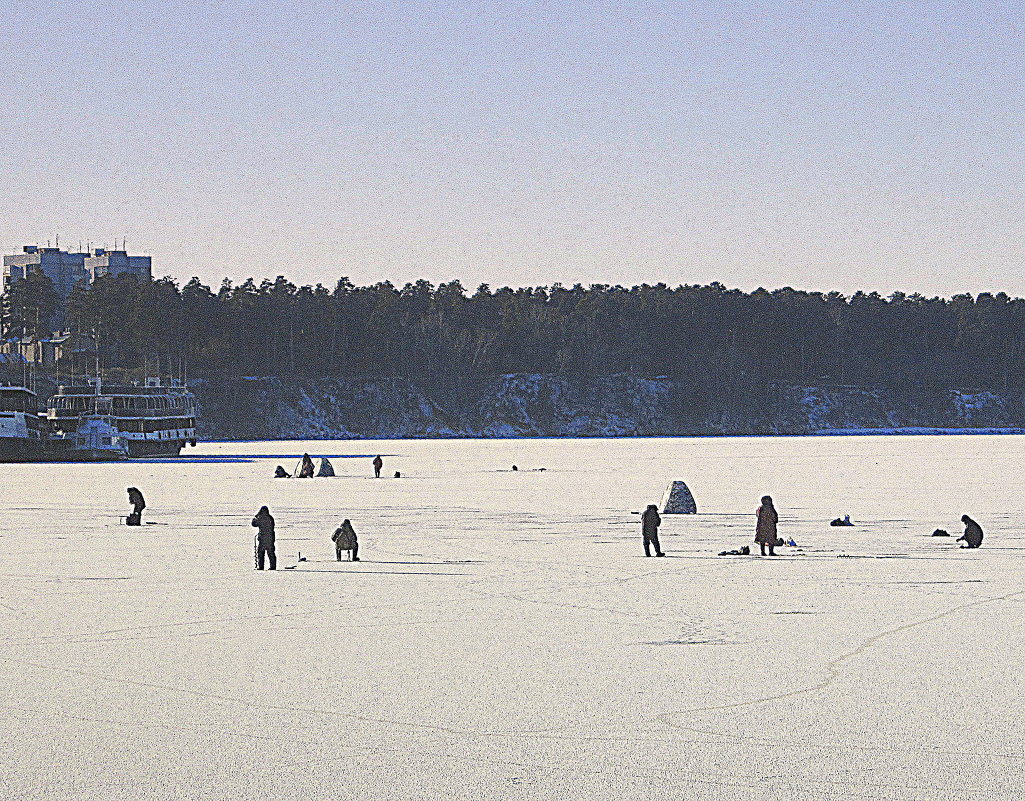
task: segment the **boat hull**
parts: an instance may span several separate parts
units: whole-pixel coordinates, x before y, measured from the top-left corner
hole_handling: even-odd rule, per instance
[[[174,457],[179,455],[184,445],[183,440],[148,440],[126,439],[129,456],[133,458],[144,457]]]
[[[0,437],[0,463],[27,462],[40,461],[45,457],[41,440],[22,437]]]

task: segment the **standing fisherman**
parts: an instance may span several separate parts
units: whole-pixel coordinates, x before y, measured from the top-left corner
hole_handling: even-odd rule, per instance
[[[373,461],[373,465],[375,473],[375,478],[379,478],[383,467],[383,461],[382,457],[378,454]]]
[[[656,557],[663,557],[666,555],[661,551],[658,536],[658,529],[661,523],[661,519],[656,504],[649,504],[642,514],[642,531],[645,555],[647,557],[651,557],[650,548],[653,545]]]
[[[774,507],[771,496],[762,496],[761,505],[756,512],[757,520],[755,540],[760,546],[762,556],[766,556],[766,547],[768,547],[768,556],[775,556],[774,549],[777,539],[777,532],[778,514]]]
[[[256,537],[256,570],[264,570],[265,555],[269,562],[269,570],[276,570],[275,533],[275,524],[274,519],[271,515],[267,506],[262,506],[252,521],[252,526],[258,529]]]
[[[142,511],[146,508],[146,504],[143,495],[139,489],[135,487],[129,487],[127,490],[128,499],[133,507],[133,511],[126,517],[126,524],[130,526],[140,526]]]

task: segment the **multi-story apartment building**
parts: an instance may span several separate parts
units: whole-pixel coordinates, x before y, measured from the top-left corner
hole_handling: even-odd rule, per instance
[[[50,278],[60,295],[65,299],[76,284],[83,283],[88,286],[97,278],[105,275],[114,276],[124,273],[130,273],[142,280],[152,279],[151,256],[129,256],[125,250],[109,250],[98,248],[85,252],[69,252],[56,247],[42,247],[27,244],[20,254],[3,256],[3,291],[7,291],[12,283],[24,277],[33,269],[39,269]]]

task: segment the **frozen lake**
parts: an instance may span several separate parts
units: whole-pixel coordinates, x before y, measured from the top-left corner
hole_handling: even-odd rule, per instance
[[[201,445],[182,460],[102,465],[4,465],[3,521],[0,778],[7,797],[25,799],[850,799],[1008,799],[1025,796],[1025,712],[1020,675],[1025,654],[1025,520],[1022,509],[1025,438],[1014,436],[220,443]],[[644,559],[637,515],[675,478],[690,484],[701,514],[666,519],[661,541],[670,558]],[[718,551],[753,543],[754,510],[766,492],[776,499],[782,535],[799,543],[775,559],[718,557]],[[251,517],[265,503],[277,519],[281,571],[253,571]],[[338,478],[303,481],[271,479],[276,464],[292,469],[301,452],[331,456]],[[330,533],[347,516],[360,536],[361,563],[335,563]],[[141,487],[149,505],[142,530],[122,526],[128,485]],[[955,548],[965,512],[987,531],[982,550]],[[401,479],[373,480],[370,459],[379,452]],[[827,521],[846,513],[858,526],[830,529]],[[929,536],[937,526],[952,532],[949,540]]]

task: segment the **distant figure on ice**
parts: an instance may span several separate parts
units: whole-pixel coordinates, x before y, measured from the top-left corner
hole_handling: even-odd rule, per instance
[[[375,473],[375,478],[380,478],[382,467],[383,469],[383,461],[382,457],[378,454],[373,461],[373,465]]]
[[[511,469],[512,469],[513,472],[517,472],[518,470],[518,469],[517,465],[513,464]]]
[[[394,474],[394,478],[399,479],[397,478],[401,478],[401,473],[400,471],[396,471]]]
[[[252,521],[252,526],[258,529],[256,537],[255,565],[257,570],[264,570],[265,556],[269,562],[269,570],[276,570],[275,533],[275,524],[274,519],[271,515],[267,506],[262,506]]]
[[[142,511],[146,508],[146,504],[143,495],[139,489],[135,487],[128,487],[127,492],[129,502],[133,507],[133,511],[126,517],[126,524],[130,526],[140,526]]]
[[[315,470],[313,461],[308,453],[304,453],[302,457],[301,465],[298,477],[301,478],[307,478],[314,477]]]
[[[349,519],[345,519],[340,527],[335,530],[332,539],[335,544],[336,556],[337,562],[342,560],[342,552],[347,550],[350,554],[350,561],[360,561],[358,554],[358,542],[356,533]]]
[[[275,478],[290,478],[290,474],[279,464],[276,468],[274,475]]]
[[[777,543],[777,532],[778,514],[774,507],[770,496],[762,496],[761,505],[756,512],[757,519],[755,540],[760,546],[762,556],[766,556],[766,547],[770,557],[775,555],[774,549]]]
[[[934,537],[950,537],[949,533],[943,529],[935,529],[931,536]]]
[[[658,510],[657,505],[650,503],[642,514],[642,531],[645,555],[647,557],[651,556],[650,549],[653,545],[656,557],[662,557],[666,555],[661,551],[658,536],[658,529],[661,523],[661,519]]]
[[[958,538],[957,542],[964,541],[968,549],[980,548],[984,536],[981,526],[967,515],[962,515],[961,520],[965,525],[965,531],[963,536]]]
[[[843,518],[839,518],[835,519],[830,522],[830,526],[837,527],[842,527],[851,526],[855,525],[851,521],[849,515],[845,515]]]

